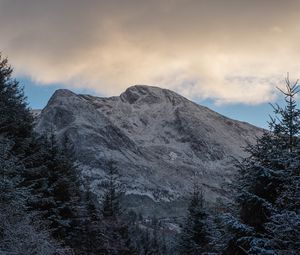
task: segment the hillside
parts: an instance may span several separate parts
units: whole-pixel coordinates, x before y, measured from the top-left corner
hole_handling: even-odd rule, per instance
[[[61,143],[67,140],[72,144],[72,151],[77,162],[83,178],[87,181],[95,193],[101,195],[101,184],[105,176],[106,165],[109,160],[115,161],[122,177],[122,181],[126,186],[126,205],[145,214],[170,215],[181,215],[185,197],[192,188],[195,179],[202,183],[206,200],[213,203],[219,198],[230,198],[227,186],[231,181],[236,170],[233,164],[233,158],[240,158],[244,156],[243,147],[255,141],[255,137],[261,134],[262,130],[252,125],[227,118],[205,107],[199,105],[170,90],[142,85],[129,87],[121,96],[104,98],[87,95],[78,95],[68,90],[57,90],[39,116],[35,129],[39,134],[51,129],[56,133]]]

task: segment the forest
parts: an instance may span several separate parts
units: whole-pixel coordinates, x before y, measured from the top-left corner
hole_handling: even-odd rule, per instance
[[[58,143],[53,131],[41,136],[34,131],[34,118],[27,103],[22,86],[13,76],[13,70],[6,58],[0,56],[0,255],[166,255],[170,254],[175,255],[296,255],[300,253],[300,110],[297,104],[300,87],[298,82],[291,82],[287,76],[285,89],[279,89],[285,105],[272,105],[272,113],[269,122],[269,128],[254,144],[244,148],[249,156],[241,161],[236,161],[238,172],[230,188],[235,198],[231,201],[222,201],[214,207],[208,206],[204,198],[202,187],[195,181],[193,188],[188,200],[185,218],[179,223],[180,231],[175,235],[170,236],[164,229],[162,221],[155,217],[148,219],[125,207],[121,200],[126,191],[119,177],[118,169],[112,161],[106,162],[109,177],[103,185],[103,198],[100,202],[80,177],[79,172],[72,157],[72,148],[66,140],[63,145]]]

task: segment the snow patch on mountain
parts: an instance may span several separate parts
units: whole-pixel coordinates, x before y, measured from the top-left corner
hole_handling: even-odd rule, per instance
[[[233,163],[233,158],[241,158],[246,155],[242,148],[248,144],[255,142],[255,137],[262,134],[262,130],[247,123],[233,120],[225,117],[207,108],[194,103],[172,91],[156,87],[141,85],[137,85],[129,88],[118,97],[105,98],[88,95],[78,95],[68,90],[57,90],[41,113],[36,125],[36,131],[40,133],[51,130],[55,131],[61,143],[68,138],[72,145],[73,152],[83,176],[96,193],[101,194],[101,183],[106,175],[106,165],[109,160],[115,161],[122,177],[122,181],[126,184],[127,195],[131,197],[138,196],[150,199],[155,204],[170,202],[174,203],[186,196],[191,190],[196,177],[203,186],[206,199],[212,202],[216,202],[218,198],[229,198],[227,184],[231,182],[236,170]],[[145,205],[154,205],[144,198]]]

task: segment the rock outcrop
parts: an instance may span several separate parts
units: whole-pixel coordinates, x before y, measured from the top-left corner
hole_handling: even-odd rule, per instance
[[[68,90],[57,90],[39,116],[36,126],[36,132],[43,133],[54,129],[61,143],[68,138],[72,145],[72,150],[83,178],[91,185],[93,191],[101,196],[101,184],[106,174],[106,165],[109,160],[115,161],[126,187],[126,202],[128,206],[145,214],[168,215],[181,215],[184,202],[184,198],[192,188],[195,179],[202,183],[206,199],[211,202],[216,202],[218,198],[229,199],[230,195],[228,191],[227,184],[231,182],[236,170],[233,163],[233,158],[245,157],[244,146],[255,141],[255,137],[262,134],[262,130],[249,124],[227,118],[207,108],[194,103],[172,91],[150,86],[138,85],[129,88],[118,97],[101,98],[88,95],[78,95]]]

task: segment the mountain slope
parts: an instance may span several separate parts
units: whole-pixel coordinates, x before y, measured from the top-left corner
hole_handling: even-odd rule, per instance
[[[57,90],[41,113],[36,125],[36,131],[42,133],[53,129],[57,134],[61,143],[67,139],[72,143],[74,154],[84,177],[96,193],[101,194],[101,184],[105,176],[106,165],[109,160],[115,160],[126,186],[127,194],[127,204],[137,210],[163,215],[172,212],[175,216],[181,213],[182,204],[181,200],[191,190],[194,180],[198,179],[203,185],[207,201],[215,202],[218,197],[230,197],[226,190],[226,183],[231,181],[236,170],[232,161],[232,157],[239,158],[245,156],[242,147],[255,141],[255,137],[261,134],[262,130],[249,124],[229,119],[206,108],[198,105],[169,90],[151,86],[138,85],[129,88],[118,97],[103,98],[86,95],[79,95],[67,90]],[[170,205],[174,206],[171,211]]]

